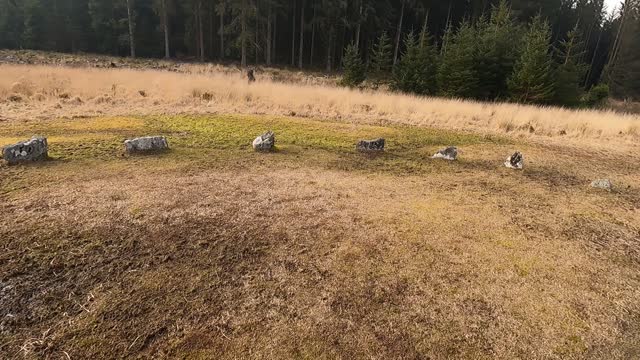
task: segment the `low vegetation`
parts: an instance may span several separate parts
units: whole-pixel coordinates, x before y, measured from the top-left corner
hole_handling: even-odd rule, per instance
[[[334,85],[309,85],[307,81],[281,82],[272,80],[271,73],[257,72],[258,82],[249,86],[243,73],[221,70],[199,71],[197,67],[184,73],[122,69],[95,69],[46,66],[2,65],[0,69],[0,121],[16,121],[78,116],[175,114],[186,113],[229,113],[282,115],[309,118],[332,119],[346,123],[378,125],[391,124],[426,126],[449,130],[461,130],[523,137],[567,143],[579,143],[583,146],[606,146],[613,151],[637,147],[640,124],[637,115],[588,110],[574,111],[558,108],[450,100],[389,93],[384,91],[362,91],[339,88]]]
[[[44,163],[0,168],[0,253],[0,351],[1,357],[52,358],[172,357],[187,358],[516,358],[634,358],[640,342],[639,165],[638,153],[618,158],[589,147],[571,148],[519,139],[401,125],[376,125],[278,116],[216,115],[112,116],[9,121],[0,126],[0,146],[37,134],[49,136],[51,160]],[[123,139],[147,134],[167,135],[172,151],[151,156],[123,156]],[[387,138],[387,151],[377,157],[354,152],[355,141],[379,136]],[[276,131],[277,151],[268,155],[251,151],[252,138],[269,129]],[[462,149],[457,163],[430,159],[431,153],[453,143]],[[504,169],[501,162],[517,148],[525,154],[525,171]],[[589,181],[605,175],[614,179],[614,192],[590,190]]]

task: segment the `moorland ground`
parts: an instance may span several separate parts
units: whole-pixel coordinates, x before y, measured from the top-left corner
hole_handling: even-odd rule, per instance
[[[380,92],[359,92],[325,86],[275,83],[265,78],[249,87],[239,74],[193,73],[0,65],[0,147],[38,134],[49,138],[51,160],[17,167],[0,164],[0,353],[2,358],[344,358],[632,358],[640,356],[640,161],[637,116],[418,98]],[[123,156],[122,140],[143,135],[166,135],[172,150],[151,156]],[[253,138],[268,129],[276,131],[278,150],[272,154],[254,153],[249,145]],[[375,157],[354,152],[357,139],[385,136],[388,151]],[[459,145],[461,158],[455,162],[431,160],[429,156],[446,145]],[[525,153],[525,170],[513,171],[502,167],[505,157],[517,149]],[[590,181],[605,177],[614,180],[614,192],[590,189]]]

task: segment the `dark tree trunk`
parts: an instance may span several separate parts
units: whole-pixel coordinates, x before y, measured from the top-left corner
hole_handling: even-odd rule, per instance
[[[296,0],[293,0],[292,24],[292,34],[291,55],[291,66],[295,66],[295,48],[296,28],[296,20],[295,22],[296,14]]]
[[[219,30],[220,44],[220,48],[219,59],[222,61],[224,58],[224,54],[225,50],[224,45],[224,22],[225,4],[223,0],[221,7],[222,6],[219,16],[220,24]]]
[[[588,71],[585,77],[584,85],[585,89],[589,84],[591,76],[592,76],[593,70],[597,56],[600,45],[602,39],[603,29],[600,29],[598,38],[594,51],[590,64]]]
[[[333,24],[329,30],[329,34],[327,50],[326,69],[327,73],[332,71],[332,58],[333,54],[332,50],[333,46],[333,41],[334,29]]]
[[[133,11],[132,8],[132,4],[133,0],[127,0],[127,6],[128,24],[129,32],[130,54],[133,59],[134,58],[136,57],[135,42],[134,32],[135,32],[134,26],[135,26],[133,17],[134,17]]]
[[[277,22],[278,18],[277,13],[274,17],[273,22],[273,29],[272,48],[271,58],[272,64],[277,59],[276,55],[277,43]]]
[[[241,66],[246,69],[247,63],[247,46],[246,42],[247,38],[247,0],[242,0],[241,17]]]
[[[345,41],[346,34],[347,30],[345,25],[344,25],[342,26],[341,27],[342,31],[341,32],[341,36],[337,45],[339,45],[339,49],[338,58],[333,60],[335,60],[335,62],[336,66],[333,66],[337,69],[341,69],[343,56],[344,55]]]
[[[256,0],[256,7],[255,28],[255,64],[257,65],[259,62],[259,10],[259,0]]]
[[[395,45],[394,56],[393,64],[395,65],[397,64],[399,52],[401,36],[404,13],[405,5],[405,0],[402,0],[402,4],[400,16],[397,29]]]
[[[360,45],[360,41],[361,27],[362,19],[363,5],[362,0],[360,0],[359,13],[358,21],[356,29],[355,42],[356,45],[359,49]]]
[[[304,41],[304,37],[305,19],[304,20],[305,10],[306,0],[302,0],[301,14],[300,19],[300,33],[299,54],[299,59],[298,66],[301,70],[303,66]]]
[[[267,6],[268,6],[267,15],[267,29],[265,51],[266,49],[266,62],[267,66],[271,66],[272,44],[272,9],[270,1]]]
[[[209,16],[209,54],[208,58],[213,60],[214,56],[215,50],[214,44],[215,40],[215,18],[213,5],[211,5]]]
[[[161,4],[162,10],[161,8],[162,14],[162,23],[164,35],[165,51],[165,58],[168,59],[170,58],[170,48],[169,27],[168,22],[167,7],[166,0],[162,0]]]
[[[317,8],[314,2],[314,8],[312,22],[312,27],[311,44],[310,55],[310,59],[309,66],[313,66],[314,53],[315,43],[315,39],[316,25],[315,23],[316,15]]]
[[[203,20],[203,16],[202,1],[197,2],[197,13],[198,33],[199,55],[200,61],[205,61],[204,39]]]

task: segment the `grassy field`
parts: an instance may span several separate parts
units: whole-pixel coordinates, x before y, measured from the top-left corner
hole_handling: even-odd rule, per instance
[[[446,130],[471,131],[552,142],[567,145],[595,147],[617,153],[640,152],[640,116],[609,111],[582,110],[578,111],[556,108],[546,108],[499,103],[483,103],[435,98],[418,97],[383,91],[361,91],[305,82],[300,75],[286,75],[295,78],[294,83],[275,81],[271,72],[258,72],[258,83],[249,85],[241,72],[213,66],[204,70],[198,67],[187,68],[185,73],[152,70],[71,68],[54,66],[16,65],[0,65],[0,122],[43,120],[62,117],[87,116],[117,116],[171,114],[233,114],[287,116],[324,119],[352,124],[377,125],[408,125]]]
[[[51,161],[0,169],[0,358],[186,358],[199,359],[276,358],[313,359],[526,358],[531,359],[640,358],[640,156],[635,150],[632,133],[601,135],[626,145],[611,151],[591,144],[603,140],[587,130],[576,146],[510,133],[450,130],[401,123],[271,115],[231,115],[219,114],[117,115],[29,118],[13,115],[0,124],[0,146],[38,134],[49,137]],[[172,151],[152,156],[123,156],[123,139],[156,134],[167,135]],[[353,151],[358,139],[386,136],[388,151],[375,157]],[[249,145],[255,136],[269,129],[276,131],[278,150],[268,154],[254,153]],[[462,153],[458,162],[431,160],[429,156],[446,145],[458,145]],[[507,156],[516,149],[525,153],[525,171],[512,171],[501,166]],[[616,187],[612,193],[589,188],[592,179],[611,177]]]

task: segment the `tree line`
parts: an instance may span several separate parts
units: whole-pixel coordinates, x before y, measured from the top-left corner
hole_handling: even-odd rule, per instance
[[[14,49],[32,49],[67,52],[85,52],[127,56],[181,58],[205,61],[239,61],[242,66],[257,64],[289,66],[329,71],[345,70],[345,84],[356,84],[364,75],[376,80],[389,79],[396,89],[413,93],[489,100],[504,99],[536,103],[556,103],[571,106],[607,95],[606,85],[615,97],[638,99],[640,95],[640,0],[626,0],[623,7],[610,14],[605,11],[603,0],[246,0],[0,0],[0,47]]]

